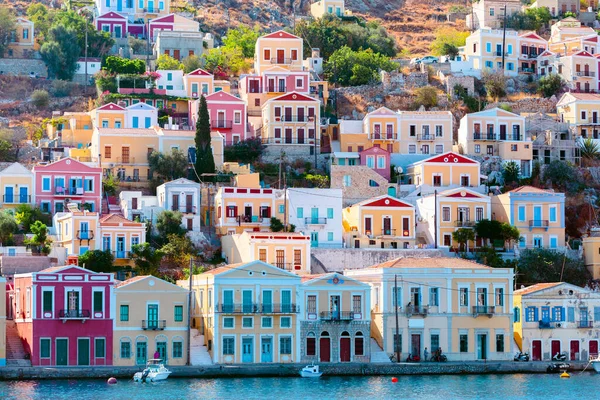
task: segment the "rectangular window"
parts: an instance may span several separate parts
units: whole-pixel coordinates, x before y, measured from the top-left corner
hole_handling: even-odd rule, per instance
[[[291,337],[281,337],[280,340],[280,354],[285,354],[290,355],[292,352],[292,342]]]
[[[443,207],[442,212],[442,221],[447,222],[449,222],[451,218],[450,213],[450,207]]]
[[[397,287],[393,289],[392,290],[392,307],[402,307],[402,289],[401,287]]]
[[[106,159],[110,159],[111,157],[111,146],[106,146],[105,145],[104,156]]]
[[[51,345],[51,339],[47,338],[42,338],[44,339],[40,339],[40,358],[48,359],[51,357],[51,353],[50,349]]]
[[[475,153],[480,153],[481,151],[481,146],[479,144],[475,144],[474,149]]]
[[[327,239],[330,243],[331,242],[334,240],[334,233],[332,232],[327,232]]]
[[[96,338],[95,341],[95,358],[105,358],[105,339],[103,338]]]
[[[282,214],[285,212],[285,205],[281,204],[278,207],[279,213]]]
[[[303,209],[302,207],[298,207],[297,210],[297,218],[300,219],[304,218],[303,215]]]
[[[131,343],[129,342],[123,342],[125,341],[121,342],[120,351],[120,357],[123,358],[127,359],[131,357]]]
[[[242,322],[242,327],[245,328],[253,328],[253,317],[243,317]]]
[[[461,334],[460,337],[460,352],[468,352],[468,335],[466,334]]]
[[[411,143],[408,147],[408,150],[409,154],[416,154],[416,145],[412,144]]]
[[[526,206],[519,206],[518,209],[518,219],[520,222],[525,221],[526,216],[525,207]]]
[[[53,292],[49,290],[44,290],[43,293],[43,317],[47,316],[45,315],[50,313],[50,317],[53,310]]]
[[[538,309],[537,307],[533,307],[529,306],[531,307],[527,307],[525,311],[525,317],[526,317],[525,321],[528,322],[536,322],[538,319]]]
[[[267,249],[262,248],[260,249],[259,250],[259,260],[266,263],[267,261]]]
[[[549,221],[552,222],[556,222],[557,220],[557,211],[556,207],[550,207],[549,210]]]
[[[554,306],[556,307],[553,307],[552,321],[559,322],[564,322],[565,320],[565,311],[564,307],[558,306]],[[600,318],[593,318],[596,320],[600,320]],[[596,313],[596,308],[598,308],[599,307],[595,307],[595,315]],[[600,314],[597,316],[600,317]]]
[[[224,337],[223,340],[223,355],[234,355],[235,353],[234,338],[230,337]]]
[[[174,308],[174,321],[177,322],[182,322],[183,320],[183,306],[181,305],[175,305]]]
[[[231,329],[234,328],[234,317],[224,317],[223,320],[223,328]]]
[[[316,313],[316,296],[314,295],[311,295],[307,296],[307,313]]]
[[[343,178],[343,186],[347,187],[351,186],[351,181],[352,183],[351,176],[349,175],[344,175]]]
[[[262,317],[262,321],[261,326],[263,328],[273,328],[272,317]]]
[[[327,218],[329,219],[333,219],[334,217],[334,209],[332,208],[328,208],[327,211]]]
[[[96,313],[102,313],[103,311],[103,304],[104,292],[100,291],[94,291],[93,294],[93,312]]]
[[[460,306],[467,306],[468,308],[469,303],[468,288],[460,288],[459,290],[460,302]]]
[[[437,288],[430,288],[430,292],[429,305],[432,306],[439,306],[439,289]]]
[[[500,353],[504,352],[504,334],[496,334],[496,352]]]
[[[439,334],[431,334],[430,338],[431,352],[432,353],[438,350],[440,346],[439,345]]]
[[[442,137],[443,135],[443,126],[441,125],[436,125],[435,128],[435,133],[436,137]]]
[[[353,295],[352,300],[353,298],[352,305],[352,310],[354,314],[361,314],[362,312],[362,296],[358,295]]]
[[[183,342],[179,341],[175,341],[173,342],[172,357],[175,358],[182,358],[183,356]]]
[[[121,305],[120,308],[120,321],[129,321],[129,305]]]
[[[283,328],[291,328],[291,317],[280,317],[280,327]]]
[[[315,356],[316,354],[316,338],[314,337],[307,337],[306,342],[306,355],[309,356]]]
[[[574,322],[575,320],[575,316],[574,318],[575,312],[575,308],[573,307],[568,307],[567,310],[567,322]]]
[[[51,190],[50,183],[51,182],[50,177],[43,177],[42,182],[42,191],[49,191]]]
[[[521,319],[520,312],[520,308],[518,307],[514,307],[513,312],[514,315],[513,322],[518,323],[516,322],[520,322],[520,317]]]
[[[495,291],[495,305],[499,306],[503,306],[504,304],[504,288],[496,288]]]

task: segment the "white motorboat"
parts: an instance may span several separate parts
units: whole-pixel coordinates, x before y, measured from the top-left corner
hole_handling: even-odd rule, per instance
[[[589,363],[591,363],[594,369],[597,373],[600,373],[600,354],[595,357],[590,357],[590,359]]]
[[[136,382],[155,382],[159,381],[166,380],[172,372],[168,369],[162,364],[162,359],[149,359],[147,365],[147,366],[142,372],[138,372],[134,374],[133,380]]]
[[[319,371],[319,366],[317,365],[312,364],[305,367],[300,371],[300,375],[305,378],[317,378],[321,377],[323,373]]]

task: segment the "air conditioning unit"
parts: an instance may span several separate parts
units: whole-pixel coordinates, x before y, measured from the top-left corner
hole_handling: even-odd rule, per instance
[[[559,328],[562,327],[562,323],[558,322],[560,323],[558,323],[555,325]]]

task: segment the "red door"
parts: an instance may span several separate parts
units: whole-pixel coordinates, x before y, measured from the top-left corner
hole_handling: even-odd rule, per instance
[[[343,362],[349,362],[351,361],[350,338],[341,338],[340,341],[340,361]]]
[[[539,340],[535,340],[533,341],[532,342],[532,360],[535,361],[539,361],[541,360],[542,348],[541,341]]]
[[[320,362],[330,362],[330,338],[326,337],[328,338],[320,338]]]
[[[573,362],[573,360],[578,360],[579,358],[579,341],[575,340],[574,340],[570,342],[570,358]]]
[[[551,357],[552,357],[557,354],[560,354],[561,350],[561,346],[560,341],[556,340],[553,340],[551,343]]]
[[[589,343],[589,356],[592,357],[597,357],[598,353],[598,341],[596,340],[590,340]]]
[[[284,64],[285,60],[284,55],[284,50],[279,50],[278,48],[277,53],[277,64]]]

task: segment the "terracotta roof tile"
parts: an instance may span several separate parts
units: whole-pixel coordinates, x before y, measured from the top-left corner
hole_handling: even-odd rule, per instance
[[[516,295],[525,295],[539,291],[554,287],[563,284],[563,282],[556,282],[552,283],[541,283],[530,286],[514,291],[515,296]]]
[[[141,275],[143,276],[138,276],[116,283],[114,287],[116,288],[142,280],[152,275]]]
[[[546,193],[553,194],[556,193],[551,190],[543,189],[527,185],[508,191],[511,193]]]
[[[370,269],[389,268],[450,268],[473,269],[473,268],[480,269],[492,269],[492,268],[479,263],[461,258],[442,257],[438,258],[423,257],[423,258],[404,257],[395,259],[369,267]]]

